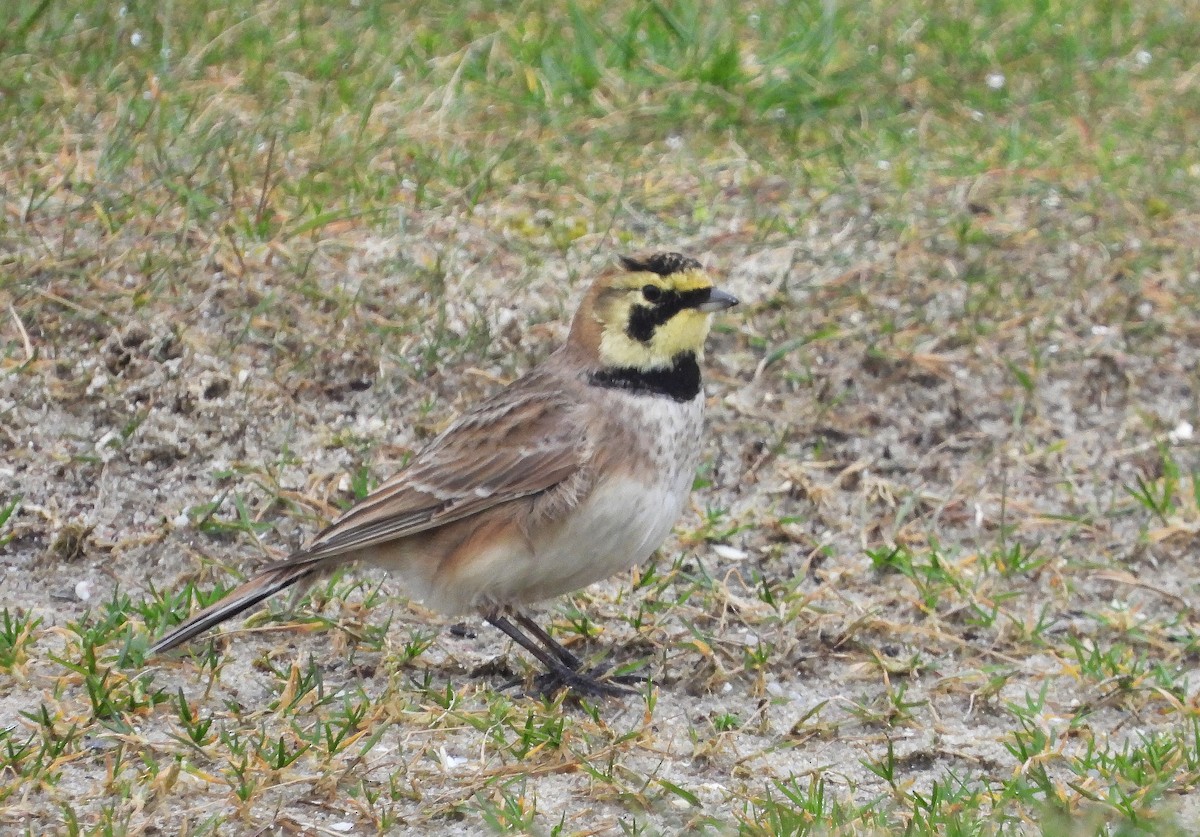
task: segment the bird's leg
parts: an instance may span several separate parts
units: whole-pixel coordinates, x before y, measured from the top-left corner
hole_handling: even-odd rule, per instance
[[[582,695],[592,694],[610,696],[633,694],[632,690],[602,681],[588,674],[580,672],[571,667],[554,653],[542,647],[523,633],[505,616],[497,613],[485,616],[486,621],[504,633],[538,660],[546,669],[546,673],[537,679],[538,689],[544,693],[551,693],[562,687]]]
[[[533,656],[549,670],[554,671],[564,670],[573,672],[573,668],[567,666],[564,662],[529,638],[505,616],[500,614],[492,614],[484,617],[487,622],[504,633]]]
[[[517,622],[537,640],[573,670],[595,678],[603,675],[611,668],[610,664],[604,662],[584,672],[582,668],[582,661],[562,644],[558,642],[544,629],[528,616],[519,612],[514,612],[511,617]],[[646,682],[648,676],[637,674],[612,675],[606,680],[628,685],[634,685]]]
[[[568,649],[556,640],[535,621],[525,614],[518,611],[512,614],[512,618],[548,650],[572,670],[577,671],[582,667],[582,661]]]

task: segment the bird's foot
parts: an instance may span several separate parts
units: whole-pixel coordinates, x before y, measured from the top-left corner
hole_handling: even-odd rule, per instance
[[[542,697],[552,697],[564,689],[574,695],[581,697],[616,697],[637,694],[637,690],[628,686],[629,679],[625,676],[607,677],[607,666],[600,666],[584,671],[549,671],[541,673],[534,679],[532,693]]]
[[[647,676],[635,674],[609,674],[610,665],[602,664],[586,670],[574,670],[564,667],[545,671],[534,677],[532,686],[524,691],[527,696],[550,698],[565,690],[579,697],[616,697],[638,694],[641,689],[629,687],[642,685],[650,680]],[[513,688],[524,683],[523,679],[515,678],[504,684],[503,689]]]

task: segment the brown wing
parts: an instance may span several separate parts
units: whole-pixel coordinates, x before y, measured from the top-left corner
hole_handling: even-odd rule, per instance
[[[569,482],[572,502],[586,492],[580,482],[588,456],[588,442],[579,405],[536,372],[462,416],[427,447],[401,473],[388,480],[319,534],[310,546],[283,562],[292,565],[332,557],[425,531],[479,513],[506,502],[547,491]]]

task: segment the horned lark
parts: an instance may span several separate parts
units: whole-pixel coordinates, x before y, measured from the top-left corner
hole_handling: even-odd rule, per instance
[[[584,587],[646,560],[662,544],[682,511],[701,452],[703,395],[699,363],[713,314],[737,304],[736,298],[716,287],[696,259],[669,252],[622,258],[620,268],[599,277],[583,297],[564,345],[526,375],[462,415],[397,474],[321,531],[308,546],[269,566],[216,603],[200,611],[155,644],[153,653],[174,647],[290,586],[313,580],[340,564],[360,560],[395,572],[417,599],[446,614],[478,613],[545,665],[550,686],[608,695],[627,691],[582,669],[580,660],[520,610],[527,604]]]

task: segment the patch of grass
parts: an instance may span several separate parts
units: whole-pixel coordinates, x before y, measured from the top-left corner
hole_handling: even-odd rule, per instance
[[[28,659],[28,648],[36,638],[35,632],[41,623],[41,619],[19,611],[11,612],[6,606],[0,614],[0,670],[9,673]]]
[[[13,536],[12,534],[3,530],[10,526],[9,522],[19,506],[21,499],[19,495],[14,497],[2,506],[0,506],[0,547],[3,547],[11,541]]]

